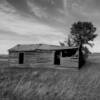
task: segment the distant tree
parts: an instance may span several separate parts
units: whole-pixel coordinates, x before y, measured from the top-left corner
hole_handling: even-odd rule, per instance
[[[88,55],[90,52],[87,47],[86,45],[88,45],[92,47],[93,47],[93,41],[97,36],[97,34],[94,34],[96,30],[96,26],[95,28],[91,22],[85,22],[77,21],[79,22],[74,22],[76,23],[72,24],[71,31],[71,35],[75,45],[78,46],[80,45],[81,48],[84,53]]]
[[[65,46],[70,47],[74,46],[74,43],[71,37],[71,35],[68,35],[68,39],[67,37],[63,42],[59,42],[61,46]]]
[[[65,46],[65,43],[60,41],[59,42],[60,46]]]
[[[81,45],[87,44],[91,46],[93,46],[93,44],[89,42],[92,41],[97,37],[97,34],[94,34],[96,30],[96,26],[95,28],[91,22],[82,22],[78,21],[78,22],[73,24],[71,28],[71,34],[76,45],[83,44]]]

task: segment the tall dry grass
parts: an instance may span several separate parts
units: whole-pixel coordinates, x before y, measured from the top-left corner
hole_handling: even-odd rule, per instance
[[[99,57],[97,57],[91,57],[90,62],[89,62],[80,70],[68,69],[64,70],[58,69],[49,69],[51,68],[44,69],[40,68],[34,69],[25,69],[15,68],[9,69],[11,68],[2,69],[2,71],[0,71],[0,98],[3,98],[1,100],[99,100],[100,96],[100,61],[97,62],[93,60]]]

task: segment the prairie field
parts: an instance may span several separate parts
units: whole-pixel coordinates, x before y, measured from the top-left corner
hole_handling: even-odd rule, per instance
[[[86,64],[79,70],[76,68],[53,68],[48,68],[48,65],[47,68],[41,68],[41,66],[37,68],[15,68],[17,67],[9,68],[8,65],[8,57],[6,56],[0,56],[0,100],[99,100],[100,98],[100,54],[95,53],[95,54],[90,55]]]

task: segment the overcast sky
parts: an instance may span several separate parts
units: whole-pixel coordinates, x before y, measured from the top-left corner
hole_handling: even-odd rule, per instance
[[[67,36],[70,32],[70,28],[73,23],[79,21],[90,21],[97,27],[97,31],[96,32],[98,35],[97,39],[94,40],[95,45],[93,49],[90,49],[94,52],[99,52],[100,50],[100,35],[99,37],[100,31],[100,0],[0,0],[0,54],[5,53],[7,53],[7,50],[17,44],[27,44],[42,43],[55,44],[59,44],[59,41],[63,41]]]

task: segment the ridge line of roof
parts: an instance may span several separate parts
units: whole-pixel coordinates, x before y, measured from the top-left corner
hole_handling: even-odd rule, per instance
[[[60,50],[67,49],[80,48],[78,47],[74,47],[60,46],[56,45],[42,44],[17,44],[17,45],[7,50],[10,51],[28,51],[41,50]]]

